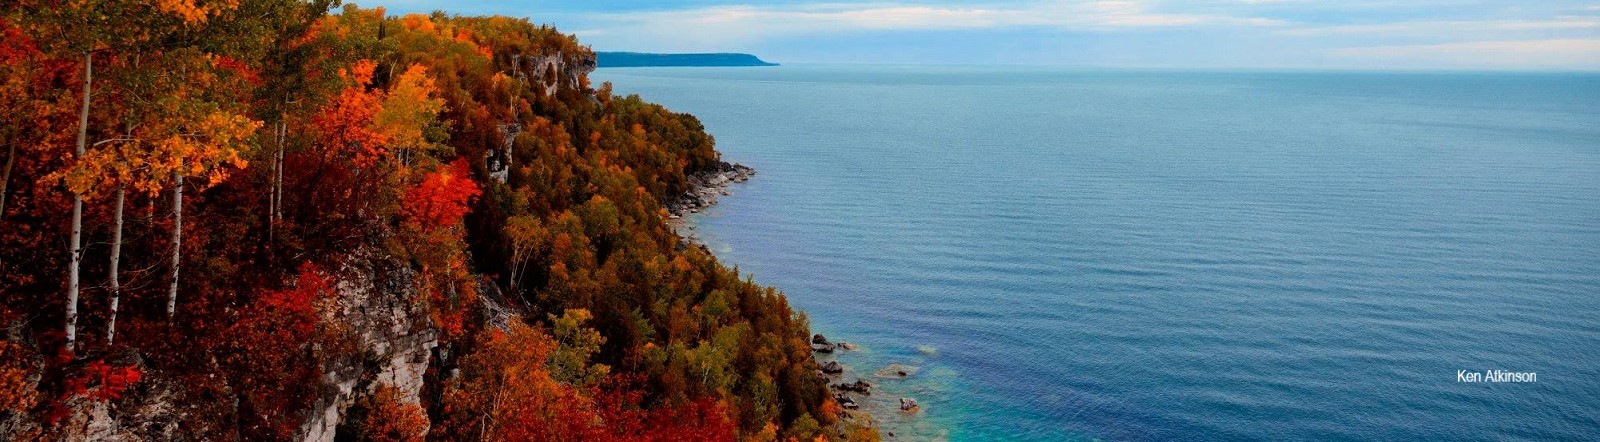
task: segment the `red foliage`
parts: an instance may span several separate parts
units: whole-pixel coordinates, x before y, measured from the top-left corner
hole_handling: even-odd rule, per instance
[[[469,203],[482,192],[472,179],[470,167],[465,159],[458,159],[444,169],[426,174],[420,183],[407,190],[402,209],[402,214],[408,226],[426,233],[432,233],[444,228],[451,228],[459,225],[469,210]]]
[[[67,380],[70,394],[85,396],[96,401],[108,401],[120,398],[127,389],[141,378],[141,371],[136,366],[114,366],[107,364],[103,361],[98,360],[91,363],[85,367],[83,376]]]
[[[30,38],[18,28],[5,21],[0,20],[0,63],[11,63],[38,53],[36,46]]]
[[[141,379],[142,373],[137,366],[114,366],[106,363],[102,360],[96,360],[85,365],[81,371],[65,378],[62,384],[61,397],[49,403],[44,415],[44,420],[47,425],[54,425],[69,415],[71,411],[67,408],[70,398],[83,397],[95,402],[105,402],[121,398],[126,390]]]
[[[546,360],[559,345],[541,331],[520,323],[512,323],[510,332],[492,331],[479,350],[464,357],[461,366],[460,382],[445,393],[445,409],[449,415],[436,431],[437,438],[459,440],[570,441],[599,440],[595,434],[599,430],[592,400],[573,386],[552,379]]]
[[[224,363],[230,368],[227,372],[248,406],[263,421],[242,423],[247,431],[282,438],[290,437],[298,424],[292,420],[276,419],[271,417],[292,415],[311,402],[319,384],[320,362],[326,358],[331,343],[316,345],[320,335],[320,316],[317,309],[333,293],[333,280],[322,275],[315,265],[306,264],[301,266],[297,282],[292,289],[266,291],[238,315],[237,321],[226,334],[228,339]]]
[[[264,81],[257,70],[244,62],[236,58],[224,55],[220,55],[215,57],[214,64],[225,71],[231,72],[243,79],[251,85],[257,87],[264,85]]]
[[[737,440],[738,428],[736,422],[730,418],[726,403],[709,398],[702,398],[674,406],[662,405],[650,410],[639,408],[639,404],[643,401],[643,392],[632,385],[638,383],[635,377],[612,377],[608,385],[594,393],[596,398],[596,410],[605,427],[602,440],[629,442],[676,442],[680,441],[731,442]]]

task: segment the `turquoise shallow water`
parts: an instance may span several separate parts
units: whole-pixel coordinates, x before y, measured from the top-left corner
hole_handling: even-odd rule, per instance
[[[925,406],[917,419],[886,412],[885,428],[904,437],[966,440],[1591,440],[1600,434],[1600,76],[1568,74],[1245,73],[972,68],[786,66],[774,68],[602,69],[593,77],[703,119],[727,159],[755,167],[760,174],[694,223],[721,258],[786,293],[810,317],[815,330],[866,348],[839,356],[861,377],[892,362],[918,367],[909,380],[883,380],[879,401],[913,395]],[[1457,370],[1537,372],[1536,383],[1460,383]]]

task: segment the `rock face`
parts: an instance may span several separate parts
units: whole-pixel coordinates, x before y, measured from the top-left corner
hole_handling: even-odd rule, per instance
[[[516,137],[523,131],[522,125],[517,123],[501,123],[498,128],[501,136],[501,146],[496,149],[489,149],[485,158],[486,168],[489,173],[490,178],[502,184],[507,182],[513,161],[512,151]]]
[[[512,54],[512,73],[514,77],[530,82],[532,86],[542,87],[546,96],[553,96],[562,89],[582,90],[582,79],[597,67],[597,57],[592,53],[567,54],[560,51],[546,54]]]
[[[393,386],[405,402],[418,403],[432,351],[437,345],[438,332],[429,325],[426,315],[413,309],[415,273],[401,263],[359,255],[346,262],[338,272],[338,307],[326,320],[347,326],[366,358],[330,361],[323,378],[326,393],[315,402],[300,431],[299,440],[310,442],[331,442],[345,410],[358,398],[380,386]]]
[[[743,165],[721,162],[711,170],[688,175],[691,189],[667,202],[666,207],[672,215],[679,217],[692,213],[697,213],[716,204],[718,195],[732,195],[727,189],[732,183],[741,183],[747,181],[752,176],[756,174],[755,170]]]

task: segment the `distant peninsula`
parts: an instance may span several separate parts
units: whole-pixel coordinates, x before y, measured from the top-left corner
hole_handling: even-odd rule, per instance
[[[777,64],[764,61],[754,55],[741,53],[693,53],[671,54],[625,52],[597,52],[597,64],[599,68],[618,67],[719,67],[742,66],[777,66]]]

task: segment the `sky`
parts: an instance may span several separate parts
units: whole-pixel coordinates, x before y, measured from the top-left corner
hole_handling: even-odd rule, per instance
[[[365,7],[383,6],[393,13],[444,11],[457,14],[503,14],[554,25],[600,51],[679,52],[748,52],[779,63],[1000,64],[1167,68],[1226,68],[1600,71],[1600,0],[1027,0],[785,1],[759,2],[739,0],[352,0]]]

